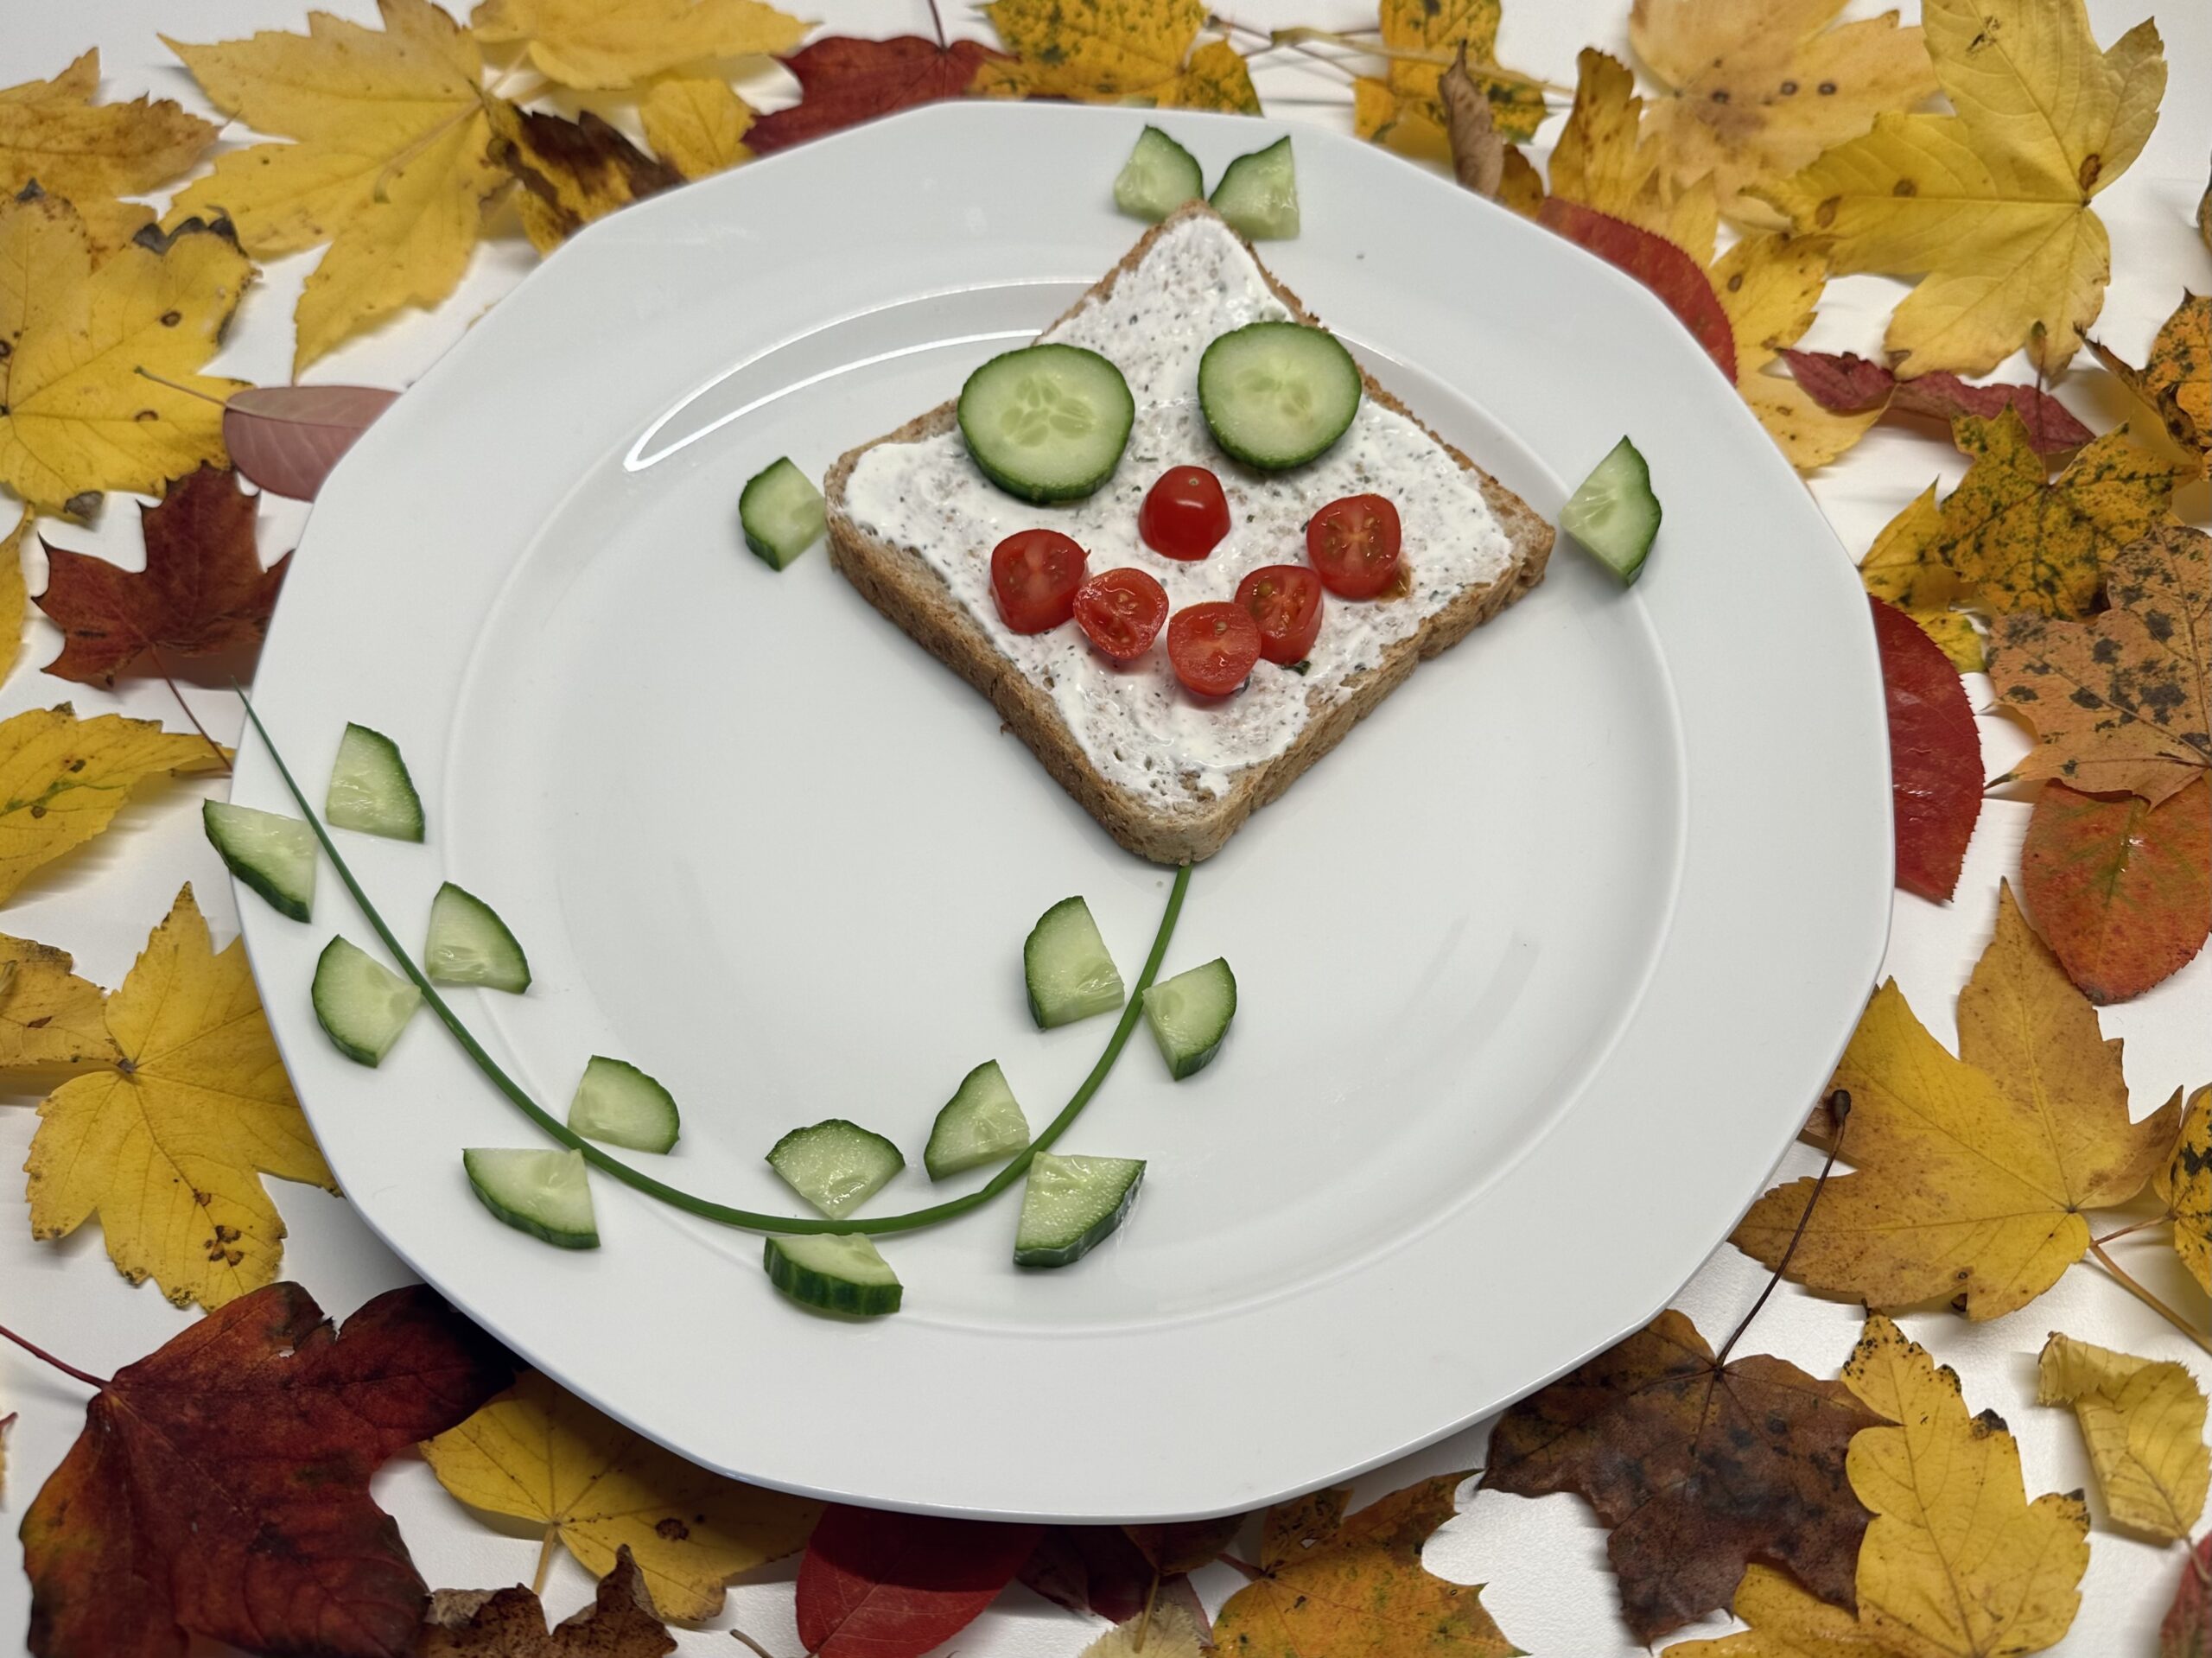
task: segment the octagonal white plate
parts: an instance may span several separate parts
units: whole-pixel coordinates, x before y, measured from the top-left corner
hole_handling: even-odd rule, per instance
[[[1418,676],[1195,876],[1167,971],[1225,953],[1243,990],[1236,1029],[1213,1069],[1172,1086],[1141,1033],[1063,1149],[1148,1158],[1145,1190],[1121,1234],[1072,1269],[1024,1274],[1008,1261],[1015,1199],[888,1244],[907,1310],[867,1325],[809,1316],[770,1290],[755,1236],[696,1221],[595,1178],[602,1248],[563,1253],[493,1223],[463,1183],[462,1147],[538,1142],[427,1015],[375,1071],[340,1058],[309,1012],[312,960],[334,929],[371,941],[334,879],[305,927],[239,897],[263,996],[318,1138],[362,1217],[429,1281],[564,1384],[690,1458],[778,1487],[918,1510],[1101,1521],[1240,1509],[1382,1462],[1479,1417],[1600,1348],[1660,1307],[1753,1197],[1832,1067],[1885,942],[1891,859],[1884,717],[1866,604],[1847,561],[1788,466],[1687,334],[1643,289],[1558,238],[1373,147],[1298,132],[1305,234],[1262,255],[1422,416],[1548,513],[1624,429],[1648,454],[1667,520],[1645,579],[1630,593],[1566,543],[1535,594]],[[915,1162],[869,1212],[929,1201],[918,1154],[934,1112],[969,1065],[995,1056],[1039,1124],[1094,1061],[1108,1021],[1037,1033],[1023,1008],[1019,944],[1043,908],[1083,892],[1128,974],[1157,924],[1168,876],[1116,849],[967,688],[860,601],[817,550],[779,576],[741,550],[733,510],[741,482],[782,453],[809,472],[949,395],[976,361],[1038,329],[1122,255],[1140,228],[1111,211],[1108,186],[1144,119],[1135,112],[953,105],[917,111],[691,187],[591,227],[495,308],[364,438],[315,507],[261,664],[259,707],[312,791],[350,718],[395,737],[426,795],[429,844],[344,843],[404,939],[419,938],[432,891],[449,877],[492,901],[524,939],[537,977],[525,997],[461,992],[463,1015],[539,1100],[561,1111],[587,1055],[627,1057],[668,1083],[685,1113],[668,1178],[735,1204],[791,1210],[761,1154],[788,1128],[839,1115],[890,1134]],[[1275,133],[1252,120],[1176,115],[1166,122],[1214,173]],[[283,806],[265,750],[246,744],[236,797]]]

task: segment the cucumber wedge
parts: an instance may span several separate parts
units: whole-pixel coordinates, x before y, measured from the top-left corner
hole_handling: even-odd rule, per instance
[[[203,831],[232,873],[285,916],[303,922],[310,918],[317,867],[317,846],[312,828],[300,819],[209,799],[203,802]]]
[[[968,451],[983,473],[1000,488],[1026,501],[1043,503],[1088,497],[1107,481],[1118,465],[1135,418],[1134,398],[1120,370],[1103,355],[1080,347],[1049,342],[1002,353],[977,368],[964,384],[957,404],[957,419]]]
[[[855,1233],[766,1237],[764,1248],[764,1265],[773,1286],[792,1300],[823,1311],[862,1317],[882,1316],[899,1310],[903,1286],[869,1238]]]
[[[1290,137],[1287,137],[1265,149],[1240,156],[1230,163],[1211,195],[1211,205],[1234,229],[1250,240],[1295,238],[1300,233],[1300,222],[1294,162]]]
[[[890,1140],[842,1119],[832,1119],[786,1133],[766,1156],[772,1167],[800,1196],[832,1220],[843,1218],[905,1167],[904,1157]]]
[[[342,1054],[363,1064],[376,1067],[394,1044],[421,1002],[421,992],[411,981],[389,969],[342,937],[334,937],[321,955],[312,982],[311,999],[317,1020]]]
[[[1325,452],[1344,435],[1357,412],[1364,385],[1356,362],[1340,341],[1325,329],[1287,321],[1259,321],[1220,335],[1207,346],[1199,364],[1198,389],[1202,411],[1217,441],[1233,457],[1263,470],[1282,470],[1302,465]]]
[[[775,570],[783,571],[823,535],[826,523],[824,499],[810,480],[787,458],[780,458],[746,484],[740,498],[739,512],[743,537],[749,549]]]
[[[1149,222],[1157,222],[1185,203],[1204,197],[1202,172],[1198,162],[1190,153],[1156,126],[1146,125],[1114,185],[1115,203],[1121,212]]]
[[[654,1153],[666,1153],[674,1146],[680,1134],[680,1113],[671,1096],[658,1081],[628,1063],[601,1056],[590,1058],[570,1103],[567,1125],[578,1134],[608,1144]]]
[[[517,994],[527,989],[531,979],[526,958],[512,934],[487,904],[453,883],[445,882],[433,899],[423,958],[426,975],[434,983],[454,985],[478,985]]]
[[[425,820],[422,803],[399,750],[391,739],[368,727],[349,722],[345,729],[327,794],[323,816],[331,826],[419,842],[424,839]]]
[[[1024,945],[1024,973],[1030,1009],[1039,1029],[1052,1028],[1122,1007],[1126,995],[1124,985],[1083,897],[1076,896],[1060,901],[1047,911],[1033,929]]]
[[[1205,1067],[1217,1056],[1236,1009],[1236,981],[1224,958],[1219,958],[1153,985],[1145,994],[1144,1013],[1173,1077],[1179,1082]]]
[[[599,1242],[585,1159],[576,1150],[474,1148],[463,1151],[463,1165],[473,1191],[489,1210],[504,1223],[555,1245],[568,1248],[597,1248]]]
[[[1025,1148],[1031,1140],[1027,1122],[996,1060],[979,1064],[966,1076],[952,1099],[938,1113],[924,1155],[925,1168],[933,1181],[983,1165],[1001,1161]]]
[[[1648,556],[1662,521],[1662,508],[1651,488],[1648,464],[1625,435],[1574,492],[1561,511],[1560,526],[1629,585],[1636,580]]]
[[[1014,1251],[1015,1265],[1032,1267],[1058,1267],[1071,1264],[1101,1242],[1119,1226],[1134,1201],[1145,1169],[1144,1160],[1039,1153],[1030,1165]]]

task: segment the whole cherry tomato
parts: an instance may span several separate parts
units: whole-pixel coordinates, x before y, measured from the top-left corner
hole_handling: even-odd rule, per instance
[[[1398,512],[1389,499],[1375,494],[1362,494],[1337,499],[1320,509],[1308,523],[1306,535],[1308,556],[1322,583],[1333,594],[1347,599],[1369,599],[1389,588],[1399,569],[1402,530]]]
[[[1196,466],[1182,466],[1166,471],[1149,490],[1141,507],[1139,526],[1141,537],[1149,547],[1166,556],[1190,562],[1205,559],[1230,531],[1231,517],[1222,486],[1213,472]]]
[[[1083,548],[1069,536],[1049,529],[1029,529],[1007,536],[994,550],[990,562],[993,595],[1006,626],[1017,633],[1040,633],[1067,621],[1072,614],[1076,594],[1084,579],[1086,556]]]
[[[1321,581],[1311,569],[1294,565],[1269,565],[1252,571],[1239,582],[1235,601],[1252,615],[1261,632],[1261,656],[1271,662],[1287,665],[1306,658],[1320,629],[1324,601]]]
[[[1170,661],[1179,681],[1193,692],[1211,696],[1225,696],[1244,683],[1261,655],[1261,630],[1249,611],[1232,602],[1210,602],[1188,607],[1176,614],[1167,626]]]

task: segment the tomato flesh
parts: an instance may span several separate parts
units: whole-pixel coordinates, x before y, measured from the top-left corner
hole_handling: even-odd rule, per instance
[[[1188,562],[1205,559],[1230,531],[1230,516],[1224,492],[1217,476],[1208,469],[1194,466],[1171,467],[1150,488],[1140,509],[1139,530],[1145,544],[1166,556]]]
[[[1252,614],[1260,632],[1262,657],[1271,662],[1286,665],[1304,660],[1310,653],[1320,628],[1324,602],[1321,581],[1312,569],[1294,565],[1270,565],[1249,572],[1238,585],[1235,602]]]
[[[1322,584],[1332,593],[1346,599],[1370,599],[1388,588],[1398,574],[1402,530],[1395,506],[1386,498],[1372,493],[1342,498],[1321,508],[1307,524],[1306,538],[1309,559]]]
[[[1179,681],[1193,692],[1210,696],[1225,696],[1244,683],[1261,656],[1261,630],[1249,612],[1234,602],[1211,602],[1191,606],[1178,613],[1168,624],[1168,647],[1171,663]]]
[[[1127,663],[1143,656],[1151,647],[1167,618],[1170,600],[1160,581],[1146,571],[1132,567],[1122,567],[1101,573],[1084,582],[1074,595],[1074,617],[1090,642],[1099,651],[1116,662]]]
[[[991,582],[995,604],[1007,627],[1020,634],[1043,632],[1065,622],[1073,614],[1076,595],[1084,579],[1086,556],[1081,545],[1060,531],[1032,528],[1010,535],[995,546],[991,559]]]

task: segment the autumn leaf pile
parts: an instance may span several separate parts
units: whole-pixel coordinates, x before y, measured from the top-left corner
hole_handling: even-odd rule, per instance
[[[1443,1474],[1355,1507],[1348,1488],[1179,1528],[991,1525],[820,1506],[699,1471],[527,1371],[426,1290],[380,1296],[337,1325],[282,1274],[282,1184],[336,1189],[284,1074],[242,952],[214,943],[188,885],[111,990],[81,976],[64,950],[0,932],[0,1078],[38,1103],[25,1184],[33,1236],[58,1242],[94,1222],[116,1269],[206,1318],[91,1389],[83,1433],[22,1521],[41,1658],[176,1650],[200,1636],[264,1651],[635,1658],[675,1649],[668,1624],[716,1617],[732,1579],[795,1554],[797,1638],[816,1658],[911,1658],[954,1638],[1014,1582],[1096,1623],[1089,1655],[1509,1655],[1481,1590],[1428,1572],[1421,1552],[1473,1490],[1584,1502],[1604,1528],[1624,1628],[1648,1646],[1725,1610],[1745,1628],[1664,1648],[1677,1658],[1919,1658],[2036,1652],[2074,1629],[2094,1530],[2179,1547],[2164,1658],[2211,1652],[2204,1394],[2187,1367],[2050,1333],[2036,1363],[2037,1403],[2076,1422],[2094,1494],[2037,1494],[2010,1430],[1890,1315],[1943,1306],[1974,1322],[2014,1317],[2086,1261],[2121,1279],[2108,1235],[2154,1229],[2189,1280],[2212,1294],[2212,1086],[2135,1102],[2097,1008],[2147,993],[2197,956],[2212,926],[2212,537],[2174,516],[2212,459],[2212,300],[2184,294],[2138,361],[2097,332],[2114,264],[2095,200],[2139,156],[2169,88],[2154,22],[2099,41],[2079,0],[1926,0],[1921,25],[1840,17],[1840,0],[1632,0],[1624,22],[1635,64],[1589,48],[1567,88],[1499,61],[1500,0],[1379,0],[1370,29],[1258,31],[1192,0],[988,0],[994,40],[827,35],[762,0],[485,0],[464,17],[428,0],[378,0],[373,23],[319,12],[241,41],[163,37],[226,126],[157,98],[100,103],[97,53],[0,94],[0,485],[21,506],[0,549],[0,632],[16,638],[34,601],[63,640],[44,673],[99,690],[189,661],[247,673],[289,564],[257,545],[251,483],[305,499],[396,392],[363,386],[251,387],[208,371],[261,260],[314,257],[293,320],[296,374],[372,329],[449,299],[486,238],[524,238],[540,252],[625,206],[875,117],[947,98],[1038,98],[1262,114],[1252,60],[1294,51],[1339,80],[1351,130],[1533,219],[1653,289],[1797,467],[1837,463],[1880,422],[1949,448],[1957,480],[1904,498],[1860,561],[1888,696],[1899,886],[1922,901],[1953,899],[1988,785],[2033,799],[2020,857],[1944,1042],[1893,981],[1875,990],[1805,1135],[1832,1166],[1761,1197],[1732,1240],[1779,1277],[1867,1309],[1858,1348],[1831,1375],[1708,1337],[1673,1309],[1501,1417],[1479,1475]],[[228,764],[209,737],[60,702],[0,721],[0,905],[158,788]],[[456,1505],[537,1540],[537,1586],[431,1591],[368,1481],[413,1445]],[[1895,308],[1853,351],[1805,350],[1832,277],[1896,277]],[[127,569],[71,544],[111,492],[138,495],[143,562]],[[561,1551],[601,1582],[593,1604],[556,1623],[536,1592]],[[2027,749],[1993,781],[1976,712],[2001,713]],[[798,96],[764,113],[731,84],[774,59]],[[2101,373],[2126,397],[2125,425],[2081,391]],[[1210,1617],[1193,1573],[1243,1579]],[[2203,1346],[2202,1297],[2168,1318]],[[34,600],[22,567],[35,547],[49,575]],[[1543,166],[1526,147],[1560,113]]]

